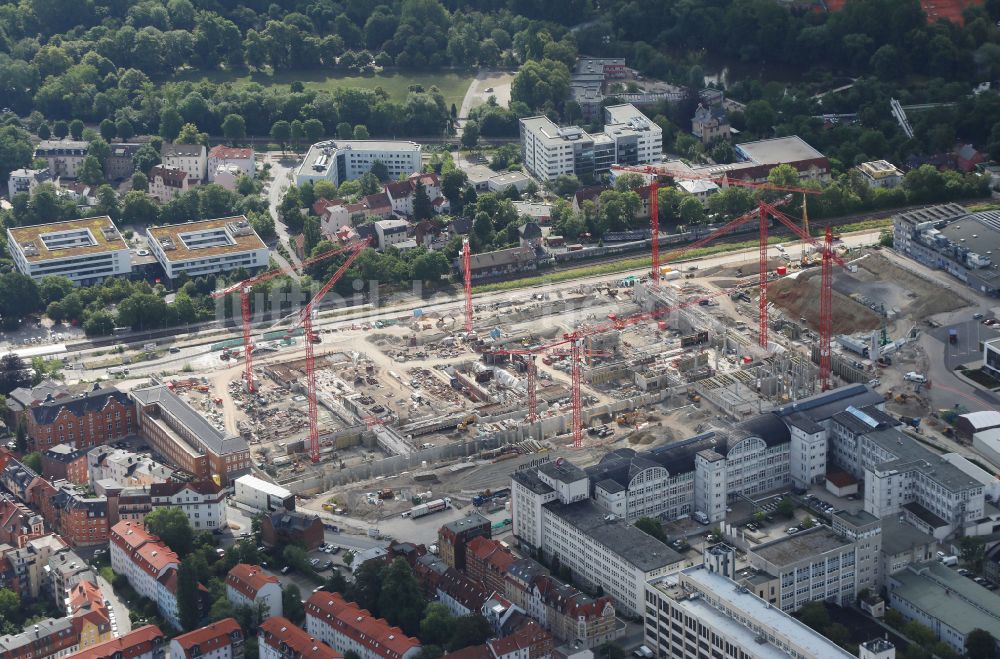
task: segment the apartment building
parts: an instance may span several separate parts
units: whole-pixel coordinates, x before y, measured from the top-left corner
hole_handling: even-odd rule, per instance
[[[114,142],[110,144],[111,152],[105,163],[105,170],[106,176],[109,181],[119,181],[131,177],[135,172],[134,155],[143,144],[135,143]]]
[[[89,482],[89,477],[87,459],[87,450],[82,448],[75,448],[68,444],[58,444],[42,452],[42,475],[49,480],[66,480],[75,484],[84,485]]]
[[[268,265],[269,251],[244,215],[148,228],[146,232],[150,248],[168,278],[173,280],[182,273],[194,277],[243,268],[249,271]]]
[[[389,179],[396,180],[403,176],[407,176],[422,169],[421,156],[423,147],[415,142],[405,141],[361,140],[326,140],[312,145],[295,174],[295,185],[300,186],[309,181],[327,180],[338,186],[345,181],[354,180],[369,172],[376,161],[386,165]]]
[[[30,540],[44,535],[44,520],[42,516],[8,494],[0,492],[0,544],[5,544],[14,547],[22,547]]]
[[[51,181],[51,176],[47,168],[39,169],[27,169],[21,168],[11,172],[8,182],[8,192],[9,198],[13,198],[14,194],[23,193],[32,194],[38,185]]]
[[[320,590],[312,595],[306,603],[306,629],[308,633],[331,647],[342,655],[352,650],[362,659],[410,659],[421,651],[420,640],[408,637],[399,628],[391,626],[383,619],[373,617],[367,610],[362,609],[352,602],[345,601],[341,595]]]
[[[64,275],[79,286],[97,283],[108,277],[127,276],[131,273],[130,250],[124,239],[108,215],[29,226],[7,228],[8,251],[18,271],[37,281],[48,275]]]
[[[79,649],[79,632],[71,617],[44,619],[32,624],[20,633],[0,636],[0,659],[30,659],[34,657],[58,657],[71,655]]]
[[[261,524],[261,540],[264,545],[270,547],[280,547],[294,542],[301,543],[308,551],[315,549],[324,542],[324,533],[323,524],[318,516],[295,511],[279,510],[263,517]],[[354,570],[360,564],[353,562]]]
[[[273,616],[263,621],[258,628],[258,643],[259,659],[343,659],[343,654],[333,649],[283,617]]]
[[[44,158],[52,178],[66,178],[75,179],[79,168],[87,154],[89,145],[86,141],[66,140],[42,140],[35,148],[33,158]]]
[[[249,445],[239,435],[230,435],[220,431],[163,384],[156,385],[135,389],[130,392],[137,405],[139,434],[147,441],[154,451],[174,466],[191,474],[197,479],[206,480],[217,476],[223,486],[227,486],[237,478],[250,472]]]
[[[101,388],[100,383],[95,383],[92,389],[76,394],[54,398],[50,393],[43,402],[27,408],[28,447],[32,451],[45,451],[56,445],[67,444],[79,449],[88,449],[94,446],[106,444],[135,434],[137,428],[134,407],[127,394],[112,386]]]
[[[571,569],[576,580],[601,587],[626,611],[641,612],[645,582],[678,567],[683,558],[666,545],[605,511],[589,499],[590,481],[585,472],[563,459],[517,470],[512,476],[512,517],[514,521],[514,533],[522,547],[541,551],[547,556],[557,556],[561,564]]]
[[[387,219],[374,222],[374,226],[378,242],[378,250],[383,252],[390,247],[394,247],[399,250],[416,247],[416,243],[408,237],[410,225],[407,221],[399,219]]]
[[[207,158],[205,145],[195,144],[184,144],[164,143],[161,148],[161,161],[163,166],[173,169],[183,170],[187,175],[191,186],[197,185],[206,180],[207,174]]]
[[[115,636],[111,626],[109,610],[104,601],[104,596],[100,588],[90,581],[82,581],[71,589],[66,598],[67,610],[79,633],[79,648],[83,649],[112,640]]]
[[[220,168],[225,168],[236,167],[236,176],[246,176],[252,178],[255,174],[254,150],[250,148],[240,148],[217,145],[208,151],[207,160],[207,174],[209,182],[215,182],[215,175]]]
[[[693,567],[652,580],[647,584],[644,607],[645,616],[644,641],[656,656],[680,659],[698,659],[709,656],[725,659],[763,659],[783,657],[797,657],[801,659],[850,659],[854,656],[779,608],[767,603],[736,583],[707,563],[701,566]]]
[[[472,539],[466,546],[466,565],[465,570],[469,577],[484,584],[488,592],[505,592],[506,572],[517,559],[507,548],[498,541],[481,536]]]
[[[411,175],[407,180],[387,183],[384,188],[384,192],[388,197],[393,211],[408,216],[412,216],[414,212],[413,204],[418,184],[423,186],[435,212],[444,212],[450,209],[450,204],[442,194],[439,177],[435,174],[418,174]]]
[[[474,580],[452,567],[448,567],[435,579],[434,594],[438,601],[445,605],[453,616],[459,617],[473,614],[481,610],[484,602],[489,598],[490,594],[481,583]]]
[[[481,537],[490,539],[492,531],[492,524],[489,519],[477,513],[474,513],[465,517],[446,524],[438,529],[438,542],[439,556],[451,567],[465,571],[467,566],[466,556],[468,543],[474,539]]]
[[[38,477],[29,494],[29,502],[39,510],[51,528],[57,532],[74,547],[89,547],[106,544],[108,540],[109,526],[108,504],[105,496],[92,496],[86,488],[64,481],[49,482]]]
[[[48,567],[50,559],[58,553],[69,551],[68,546],[58,535],[50,534],[29,540],[23,547],[16,548],[0,545],[0,552],[12,568],[8,581],[18,584],[18,593],[24,600],[36,600],[42,597],[50,597],[52,592],[52,583]]]
[[[240,659],[244,657],[245,640],[244,633],[238,622],[233,618],[225,618],[193,631],[174,637],[170,642],[170,659]]]
[[[167,204],[191,189],[196,183],[189,178],[188,172],[183,169],[170,167],[162,164],[152,167],[148,174],[149,194],[162,204]]]
[[[187,516],[195,533],[206,530],[212,531],[226,527],[227,520],[226,511],[226,490],[213,480],[207,479],[185,483],[171,482],[154,483],[149,486],[152,507],[172,506],[181,509]]]
[[[277,577],[267,573],[259,566],[239,563],[230,570],[226,578],[226,586],[227,598],[235,607],[246,606],[262,611],[261,619],[271,616],[283,616],[282,590]]]
[[[111,565],[116,574],[123,574],[137,593],[154,601],[166,621],[176,628],[180,628],[176,597],[177,568],[181,559],[156,536],[146,532],[141,523],[121,521],[112,528],[109,546]]]
[[[877,188],[893,188],[899,186],[902,182],[904,174],[899,168],[885,160],[877,160],[863,163],[857,166],[858,171],[866,181],[870,187]]]
[[[93,486],[102,481],[111,481],[121,486],[132,487],[143,487],[158,483],[168,482],[174,474],[174,470],[148,457],[127,450],[104,446],[96,446],[87,452],[87,462],[88,480]],[[128,399],[130,408],[134,409],[133,399]]]
[[[161,630],[155,625],[145,625],[114,639],[78,651],[66,657],[66,659],[165,659],[168,644],[168,640]]]
[[[49,584],[52,588],[49,594],[57,605],[65,609],[75,593],[89,596],[96,592],[96,599],[103,601],[100,597],[100,589],[97,585],[97,575],[87,561],[73,551],[63,551],[50,556],[47,567]]]
[[[295,499],[293,494],[286,489],[248,474],[235,479],[235,487],[234,500],[237,506],[251,511],[267,513],[279,510],[286,510],[291,511],[295,509]]]

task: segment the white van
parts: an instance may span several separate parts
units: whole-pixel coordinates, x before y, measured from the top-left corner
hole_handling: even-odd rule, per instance
[[[919,373],[910,371],[912,372],[907,372],[904,376],[905,380],[914,382],[919,383],[924,383],[927,381],[925,376]]]
[[[708,515],[701,511],[695,511],[693,514],[693,518],[698,522],[702,524],[708,524],[709,520]]]

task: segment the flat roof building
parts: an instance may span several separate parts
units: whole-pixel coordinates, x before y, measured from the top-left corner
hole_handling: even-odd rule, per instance
[[[62,275],[79,285],[87,285],[99,282],[108,277],[127,275],[131,274],[130,253],[129,247],[109,216],[99,216],[89,218],[7,229],[8,249],[18,271],[37,281],[48,275]]]
[[[422,145],[409,141],[362,140],[326,140],[312,145],[295,174],[295,183],[299,186],[311,181],[326,180],[338,185],[345,181],[357,179],[371,170],[372,165],[377,161],[383,163],[388,170],[389,178],[394,180],[421,170]]]
[[[232,270],[242,267],[249,271],[267,266],[269,257],[268,249],[245,216],[237,216],[147,228],[147,235],[150,248],[168,278],[173,279],[183,273],[193,277]]]

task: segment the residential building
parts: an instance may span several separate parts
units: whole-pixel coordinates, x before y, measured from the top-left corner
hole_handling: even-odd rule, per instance
[[[393,211],[391,201],[387,193],[382,192],[365,196],[355,203],[347,204],[346,209],[353,225],[357,226],[359,231],[363,228],[362,221],[388,219],[393,217]]]
[[[533,620],[527,619],[510,633],[502,637],[488,640],[486,644],[491,659],[543,659],[551,656],[553,645],[553,637],[539,624]]]
[[[64,481],[49,482],[39,478],[30,500],[42,513],[51,528],[56,531],[69,543],[75,547],[89,547],[108,543],[109,519],[107,498],[99,495],[91,496],[88,492],[87,488]]]
[[[284,546],[293,542],[301,542],[307,550],[314,550],[324,542],[324,535],[323,524],[318,516],[294,511],[279,510],[263,517],[261,525],[261,534],[262,542],[265,546],[272,547]]]
[[[710,197],[719,192],[719,186],[712,181],[704,180],[676,180],[676,186],[688,194],[693,196],[702,202],[703,206],[707,206]]]
[[[185,483],[173,482],[153,483],[149,488],[153,508],[164,506],[171,506],[179,508],[186,514],[195,533],[205,530],[213,530],[226,527],[226,490],[212,479],[206,479]]]
[[[42,452],[42,475],[49,480],[67,480],[72,483],[80,485],[86,485],[89,481],[86,449],[75,447],[69,444],[58,444]]]
[[[348,201],[341,199],[328,200],[324,198],[319,200],[313,205],[313,209],[320,219],[320,231],[323,236],[331,239],[343,228],[351,226],[351,214],[348,209]]]
[[[343,654],[336,651],[326,644],[318,640],[285,618],[278,616],[273,616],[261,622],[258,628],[258,650],[260,659],[343,659]]]
[[[495,251],[471,254],[470,263],[472,281],[502,278],[514,273],[533,271],[537,269],[539,262],[539,258],[535,251],[529,247],[521,246]],[[459,259],[455,259],[455,268],[460,268]]]
[[[138,628],[117,638],[78,651],[65,658],[69,659],[165,659],[167,646],[167,638],[156,625],[147,625]]]
[[[374,223],[376,234],[378,238],[378,251],[384,251],[390,247],[395,247],[398,249],[409,240],[408,235],[409,225],[408,221],[396,219],[379,220]]]
[[[487,182],[487,187],[488,191],[497,194],[505,193],[508,189],[512,187],[520,194],[524,193],[531,182],[531,178],[522,172],[518,171],[509,171],[491,177]]]
[[[129,521],[121,521],[112,528],[110,540],[110,557],[112,569],[118,574],[124,575],[137,593],[157,603],[160,613],[176,628],[180,628],[177,611],[176,594],[176,574],[180,559],[177,554],[160,541],[158,537],[147,532],[140,523]]]
[[[244,655],[245,638],[243,630],[234,618],[225,618],[193,631],[174,637],[170,642],[170,659],[242,659]]]
[[[420,652],[421,646],[419,639],[406,636],[399,628],[391,626],[383,619],[373,617],[367,610],[362,609],[352,602],[345,601],[341,595],[320,590],[312,595],[306,603],[306,628],[311,635],[327,644],[342,655],[350,651],[357,653],[362,659],[409,659]]]
[[[604,110],[605,125],[603,132],[591,135],[576,126],[560,128],[545,116],[521,118],[519,123],[523,159],[526,170],[543,181],[551,181],[563,174],[600,175],[608,172],[612,164],[632,165],[662,161],[662,130],[631,104],[607,106]]]
[[[289,490],[248,474],[238,478],[234,481],[235,485],[234,504],[246,510],[265,513],[280,510],[295,511],[295,497]]]
[[[483,584],[473,580],[452,567],[448,567],[435,581],[434,594],[439,602],[445,605],[453,616],[459,617],[474,614],[481,610],[484,602],[488,599],[490,593],[486,591]]]
[[[988,160],[988,154],[978,150],[971,144],[963,144],[955,150],[955,156],[956,166],[962,173],[971,173],[979,165]]]
[[[488,592],[505,592],[505,587],[507,570],[517,559],[510,550],[498,541],[482,536],[474,538],[466,544],[466,565],[465,570],[469,577],[484,584]]]
[[[338,186],[345,181],[354,180],[369,172],[375,162],[382,162],[388,170],[388,178],[393,180],[421,171],[421,145],[407,141],[361,140],[327,140],[312,145],[295,174],[295,184],[299,186],[308,181],[327,180]]]
[[[207,158],[205,145],[195,144],[184,144],[164,143],[161,148],[161,164],[167,168],[183,170],[187,175],[190,186],[198,185],[206,180],[207,174]]]
[[[968,634],[975,629],[985,630],[996,639],[1000,639],[1000,596],[937,561],[912,565],[888,578],[889,605],[909,621],[914,620],[933,630],[937,639],[948,644],[958,653],[964,653]]]
[[[45,451],[57,445],[64,444],[82,450],[116,441],[135,434],[137,427],[135,415],[135,408],[127,394],[112,386],[101,388],[99,383],[95,383],[91,389],[79,394],[55,398],[50,394],[40,403],[31,406],[26,411],[29,451]]]
[[[238,172],[237,176],[246,176],[252,178],[255,174],[254,150],[250,148],[241,148],[216,145],[209,150],[207,156],[207,173],[209,182],[215,182],[214,173],[218,171],[220,167],[235,166]]]
[[[39,169],[27,169],[21,168],[11,172],[8,183],[8,192],[9,198],[13,198],[14,194],[23,193],[32,194],[37,186],[43,183],[50,182],[52,178],[47,168]]]
[[[729,140],[731,136],[730,124],[726,110],[721,104],[699,104],[692,119],[692,134],[696,137],[705,145],[710,145],[719,140]]]
[[[538,224],[533,221],[529,221],[518,227],[519,243],[520,247],[528,247],[534,249],[541,247],[543,236],[541,229]]]
[[[108,215],[75,220],[70,220],[38,225],[7,228],[7,249],[18,271],[37,281],[48,275],[63,275],[78,285],[89,285],[113,276],[127,276],[131,273],[130,252],[128,245]]]
[[[172,464],[201,480],[219,478],[220,485],[227,486],[240,476],[248,474],[250,470],[249,446],[241,436],[224,433],[216,428],[165,385],[157,384],[143,388],[133,389],[130,393],[137,406],[139,433],[149,444],[153,450]]]
[[[236,164],[221,164],[214,171],[210,171],[210,176],[213,183],[222,187],[232,192],[236,191],[237,181],[244,173],[242,169]]]
[[[894,165],[884,160],[877,160],[863,163],[857,166],[858,171],[866,181],[870,187],[877,188],[894,188],[901,184],[903,177],[903,172]]]
[[[855,543],[823,526],[819,525],[790,536],[748,548],[747,559],[752,567],[773,576],[776,581],[776,591],[773,604],[784,612],[792,613],[808,602],[826,600],[846,606],[855,601],[858,591],[858,550]]]
[[[53,178],[77,178],[77,171],[87,154],[89,145],[86,141],[66,140],[43,140],[35,147],[34,158],[44,158],[47,164],[47,168]]]
[[[570,569],[578,583],[587,583],[600,586],[626,611],[639,612],[643,611],[644,585],[648,580],[678,567],[683,558],[666,545],[617,518],[613,518],[589,499],[590,481],[585,472],[567,461],[562,459],[517,471],[512,475],[512,517],[514,521],[514,534],[522,547],[541,551],[548,556],[558,556],[560,563]]]
[[[262,610],[261,619],[271,616],[283,616],[282,592],[281,587],[276,577],[263,571],[260,566],[239,563],[230,570],[226,578],[226,586],[227,598],[235,607],[242,606],[249,606],[257,610]]]
[[[482,537],[490,539],[493,525],[489,519],[477,513],[473,513],[465,517],[448,523],[438,529],[438,541],[439,555],[449,566],[462,571],[466,571],[466,562],[467,544],[475,538]]]
[[[412,217],[414,210],[414,199],[418,185],[423,185],[426,193],[435,211],[440,213],[450,209],[450,205],[441,193],[440,181],[436,174],[417,174],[411,176],[406,180],[387,183],[384,188],[384,192],[388,197],[394,212]]]
[[[107,179],[111,181],[120,181],[131,177],[135,171],[134,155],[143,144],[135,143],[114,142],[110,144],[111,152],[105,163],[105,171]]]
[[[147,228],[148,245],[169,279],[176,279],[182,272],[192,277],[243,268],[250,271],[267,266],[269,255],[268,249],[244,216],[238,216]]]
[[[20,587],[19,594],[24,600],[36,600],[42,597],[50,597],[52,590],[50,575],[48,568],[51,557],[59,553],[68,551],[68,546],[58,535],[50,534],[29,540],[22,548],[0,548],[13,570],[13,575]]]
[[[1000,267],[992,262],[993,254],[1000,250],[1000,211],[987,211],[972,213],[958,204],[944,204],[896,214],[893,218],[894,228],[894,246],[897,251],[929,267],[942,270],[982,294],[994,296],[1000,294]]]
[[[109,610],[104,601],[104,596],[100,588],[90,581],[82,581],[70,590],[66,599],[68,603],[68,613],[73,619],[79,634],[79,648],[83,649],[112,640],[116,636],[111,626]]]
[[[24,546],[29,540],[44,535],[44,520],[42,516],[8,494],[0,493],[0,545],[8,545],[19,548]]]
[[[96,446],[87,453],[88,480],[93,485],[106,480],[122,486],[148,486],[155,483],[169,482],[174,473],[172,469],[144,455],[137,454],[127,450],[103,446]],[[134,409],[134,403],[129,399],[129,406]]]
[[[679,659],[697,659],[708,656],[730,659],[764,659],[792,657],[803,659],[849,659],[854,656],[779,608],[767,603],[706,564],[676,572],[650,581],[646,587],[644,642],[657,657],[671,657]]]
[[[67,550],[50,556],[47,568],[51,589],[50,595],[59,607],[65,608],[77,589],[83,589],[85,595],[90,595],[90,591],[95,590],[99,600],[100,590],[97,586],[97,575],[91,568],[90,564],[73,551]]]
[[[186,192],[197,183],[188,177],[188,173],[185,169],[169,167],[161,164],[153,167],[148,174],[149,194],[162,204],[166,204]]]
[[[38,621],[21,632],[16,634],[0,636],[0,659],[24,659],[52,657],[70,656],[79,649],[79,633],[72,618],[63,617],[61,618],[50,618]]]
[[[88,383],[83,383],[76,385],[68,385],[64,382],[50,379],[44,379],[37,385],[29,387],[20,387],[13,390],[8,396],[7,405],[8,409],[3,419],[9,427],[16,427],[20,420],[21,415],[30,407],[42,403],[51,394],[54,399],[72,395],[94,387]]]

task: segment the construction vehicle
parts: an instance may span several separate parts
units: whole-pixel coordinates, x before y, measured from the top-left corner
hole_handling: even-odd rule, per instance
[[[470,415],[457,424],[457,430],[463,431],[470,425],[474,424],[476,422],[476,418],[474,415]]]
[[[700,395],[693,389],[689,389],[687,392],[687,397],[690,402],[695,403],[700,403],[701,399]]]
[[[494,492],[488,489],[472,498],[472,504],[477,507],[481,506],[494,501],[506,499],[510,494],[510,488],[504,488]]]
[[[621,426],[625,426],[634,425],[636,419],[638,415],[638,412],[634,410],[617,415],[615,422]]]
[[[390,488],[386,488],[378,491],[378,499],[383,500],[391,500],[395,499],[395,495],[394,491]]]

